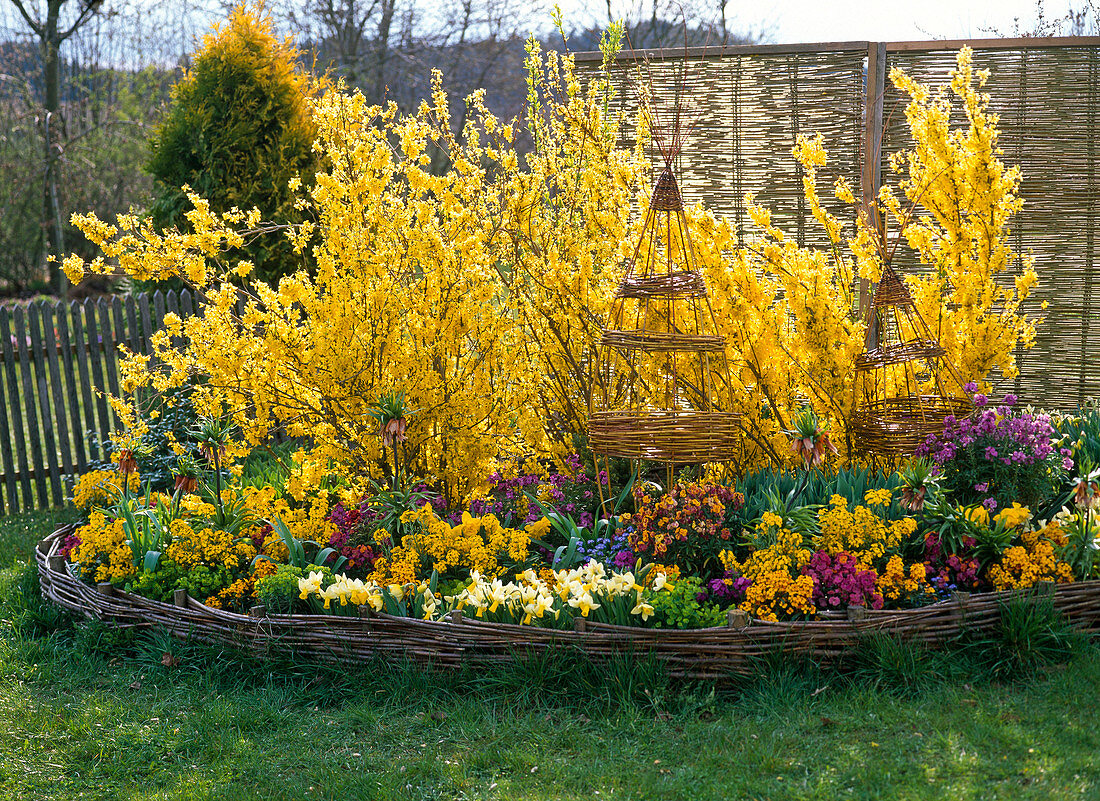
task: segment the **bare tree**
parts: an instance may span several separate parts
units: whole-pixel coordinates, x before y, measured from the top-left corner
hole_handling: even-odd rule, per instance
[[[1070,3],[1064,15],[1052,17],[1048,16],[1045,6],[1045,0],[1035,0],[1035,18],[1030,22],[1022,22],[1020,17],[1013,18],[1013,27],[1011,32],[1005,32],[994,26],[981,28],[983,32],[996,36],[1020,38],[1097,35],[1100,31],[1100,7],[1095,0],[1084,0],[1080,6]]]
[[[459,96],[484,86],[491,98],[509,82],[519,82],[524,40],[533,22],[533,5],[520,5],[511,0],[445,0],[436,3],[411,0],[307,0],[306,5],[286,15],[303,46],[313,50],[319,64],[358,88],[372,101],[392,100],[408,111],[430,92],[430,71],[437,67],[446,73],[448,90]],[[519,54],[516,63],[510,63],[510,54]]]
[[[47,75],[41,39],[13,4],[0,4],[0,173],[6,177],[0,185],[0,286],[21,291],[40,283],[47,274],[56,288],[61,284],[59,270],[48,270],[47,256],[74,252],[91,254],[89,242],[68,222],[71,212],[95,210],[102,218],[148,203],[152,181],[143,169],[147,156],[146,137],[172,82],[170,70],[147,65],[150,52],[169,65],[175,61],[174,49],[169,53],[162,17],[151,23],[148,10],[122,4],[85,15],[78,29],[72,27],[81,14],[67,18],[63,10],[57,14],[57,34],[68,34],[57,52],[56,67]],[[23,6],[28,15],[43,10]]]
[[[44,179],[42,205],[42,223],[46,237],[48,254],[61,254],[64,250],[64,227],[58,195],[56,164],[60,155],[65,123],[60,114],[60,47],[99,12],[103,0],[46,0],[33,5],[27,0],[10,0],[37,41],[42,61],[43,95],[41,125],[42,130]],[[57,293],[63,290],[64,276],[55,264],[50,265],[51,286]]]
[[[758,42],[768,38],[769,28],[766,22],[738,29],[734,27],[735,20],[728,14],[729,0],[632,0],[628,2],[605,0],[608,24],[621,19],[624,23],[626,35],[632,48],[642,49],[692,46],[717,46]]]

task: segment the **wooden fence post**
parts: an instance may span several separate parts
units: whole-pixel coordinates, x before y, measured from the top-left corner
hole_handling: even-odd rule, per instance
[[[5,479],[2,493],[5,497],[9,513],[15,514],[21,510],[17,487],[15,453],[13,443],[17,445],[23,441],[22,416],[19,412],[19,397],[16,385],[16,374],[13,349],[7,312],[0,309],[0,362],[6,375],[6,381],[0,376],[0,401],[7,387],[7,401],[0,410],[0,467],[4,472]],[[4,505],[0,502],[0,512]]]
[[[47,372],[46,341],[53,349],[55,341],[52,322],[49,327],[49,334],[44,338],[44,325],[48,318],[46,303],[39,301],[28,305],[28,332],[34,368],[34,395],[27,398],[28,405],[36,408],[41,436],[36,438],[42,445],[41,457],[36,459],[35,471],[42,474],[37,507],[45,509],[62,504],[61,473],[58,457],[58,447],[51,396]]]
[[[189,293],[172,292],[68,302],[35,301],[26,306],[0,307],[0,514],[61,505],[70,491],[75,477],[87,470],[88,462],[106,458],[104,442],[117,422],[105,396],[121,392],[118,346],[124,345],[137,354],[150,352],[152,334],[161,328],[167,310],[187,317],[194,314],[197,304]],[[96,433],[100,448],[89,448],[86,434]]]

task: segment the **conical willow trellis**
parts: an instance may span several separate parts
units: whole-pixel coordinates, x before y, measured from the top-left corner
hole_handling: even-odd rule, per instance
[[[857,452],[887,459],[908,456],[931,434],[941,434],[948,415],[964,416],[973,411],[970,402],[960,395],[962,383],[944,359],[945,352],[920,315],[908,289],[894,270],[887,265],[876,289],[868,319],[869,342],[866,349],[855,361],[855,405],[849,428],[853,447]],[[877,331],[883,340],[873,347],[870,340]]]
[[[596,455],[660,462],[667,466],[669,482],[674,465],[736,461],[741,451],[740,417],[732,411],[732,385],[725,338],[720,335],[691,240],[680,194],[673,171],[671,151],[665,151],[664,168],[655,187],[639,239],[614,298],[610,328],[603,330],[595,371],[595,385],[589,411],[589,445]]]

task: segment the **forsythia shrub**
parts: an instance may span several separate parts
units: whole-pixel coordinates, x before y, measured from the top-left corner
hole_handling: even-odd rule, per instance
[[[914,146],[891,155],[891,165],[901,174],[900,195],[885,185],[880,196],[881,212],[931,270],[904,278],[919,311],[946,350],[946,361],[960,377],[982,381],[994,367],[1007,377],[1016,374],[1015,349],[1033,344],[1036,321],[1020,311],[1037,279],[1032,260],[1011,248],[1008,221],[1021,208],[1019,168],[1005,166],[998,157],[997,116],[989,111],[990,96],[980,91],[989,73],[973,71],[970,48],[961,49],[947,85],[933,91],[895,67],[889,78],[910,99],[905,112]],[[858,277],[877,282],[892,250],[862,213],[853,229],[823,207],[817,192],[817,172],[828,163],[823,138],[802,136],[792,152],[802,167],[807,205],[834,245],[828,251],[802,247],[771,223],[771,212],[747,197],[749,215],[761,233],[747,248],[737,248],[731,223],[696,212],[694,239],[700,251],[721,334],[727,337],[730,364],[743,366],[735,374],[735,401],[757,455],[778,464],[793,460],[784,434],[807,399],[838,425],[831,438],[844,451],[850,450],[846,422],[854,408],[854,360],[864,348],[865,324],[854,315],[853,287]],[[858,201],[847,182],[839,178],[834,186],[836,198],[858,210]],[[964,125],[953,128],[950,123],[952,112],[964,117]],[[1017,271],[1012,281],[1003,280],[1008,271]]]
[[[163,390],[202,376],[194,401],[201,414],[231,413],[251,443],[260,442],[276,426],[313,442],[313,449],[296,459],[306,471],[340,465],[362,476],[377,466],[380,445],[369,409],[383,392],[402,391],[414,412],[405,445],[417,473],[443,478],[453,498],[465,494],[507,437],[546,450],[548,428],[559,439],[581,429],[588,371],[584,361],[626,251],[632,198],[644,169],[643,155],[615,147],[618,123],[608,114],[599,80],[583,92],[573,74],[571,56],[541,55],[532,45],[529,60],[534,104],[528,121],[536,152],[523,158],[516,150],[517,127],[497,120],[484,106],[480,91],[469,98],[468,121],[457,135],[440,75],[434,76],[432,100],[404,118],[393,106],[369,106],[361,95],[332,90],[311,104],[318,148],[329,167],[308,191],[292,180],[297,205],[316,221],[283,228],[301,249],[315,237],[314,272],[299,271],[270,288],[260,283],[245,291],[234,284],[253,267],[228,256],[260,222],[259,211],[213,214],[209,201],[191,192],[187,232],[156,232],[146,220],[124,215],[113,226],[86,214],[74,220],[127,274],[144,279],[180,276],[206,298],[204,313],[184,320],[169,313],[154,348],[163,368],[151,371],[148,357],[132,354],[123,369],[126,392],[147,385]],[[72,256],[64,264],[72,277],[115,269],[102,258],[88,264]],[[449,166],[440,174],[427,171],[439,151]],[[542,378],[555,370],[560,379],[554,389]],[[180,350],[171,343],[179,335],[187,342]]]
[[[533,43],[528,48],[528,113],[524,123],[534,152],[518,153],[519,124],[495,119],[475,92],[459,132],[437,73],[431,99],[407,117],[336,89],[311,102],[319,152],[327,166],[308,190],[290,181],[306,223],[268,226],[310,254],[315,271],[300,270],[271,287],[238,288],[254,265],[230,257],[261,224],[258,210],[213,213],[208,200],[192,192],[187,232],[158,232],[136,215],[122,215],[113,226],[87,214],[73,220],[105,255],[89,264],[74,255],[64,261],[71,279],[116,268],[138,278],[182,277],[206,299],[202,317],[167,316],[150,355],[131,354],[123,366],[124,390],[177,387],[201,376],[193,402],[201,415],[232,414],[251,444],[259,443],[276,427],[313,444],[294,458],[304,473],[378,474],[381,443],[370,410],[383,393],[402,392],[411,410],[403,450],[414,474],[441,479],[450,501],[464,496],[484,476],[491,457],[514,445],[559,455],[585,424],[593,351],[639,223],[631,220],[632,197],[645,204],[647,114],[639,114],[633,151],[615,145],[623,122],[612,112],[606,75],[581,89],[569,55],[542,54]],[[822,138],[800,138],[793,154],[803,166],[809,208],[836,245],[827,252],[799,247],[771,223],[769,212],[748,199],[760,237],[738,248],[730,224],[691,208],[693,237],[735,375],[734,411],[740,413],[750,444],[746,460],[788,463],[793,458],[784,432],[808,399],[835,421],[837,445],[846,445],[845,422],[852,411],[854,362],[866,335],[851,291],[857,277],[878,280],[885,253],[865,220],[849,233],[817,198],[817,171],[827,163]],[[956,372],[981,380],[994,366],[1011,375],[1015,347],[1030,344],[1035,324],[1019,311],[1036,278],[1027,260],[1012,286],[997,280],[1019,260],[1006,237],[1008,219],[1020,207],[1018,170],[1006,168],[996,157],[996,122],[964,48],[948,88],[935,93],[895,70],[891,79],[911,98],[906,114],[916,145],[893,160],[907,171],[900,188],[915,214],[887,189],[881,203],[932,271],[907,280],[923,318],[934,322]],[[950,129],[952,95],[967,118],[966,127]],[[839,181],[836,195],[854,204],[851,188]]]

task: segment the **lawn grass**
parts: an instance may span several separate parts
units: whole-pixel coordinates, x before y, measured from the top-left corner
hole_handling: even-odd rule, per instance
[[[947,656],[902,652],[878,642],[844,672],[775,659],[755,681],[719,690],[707,685],[676,685],[647,659],[626,660],[603,670],[567,654],[522,665],[453,674],[377,663],[343,671],[286,660],[264,662],[168,639],[159,633],[129,634],[96,624],[74,624],[35,603],[29,575],[10,570],[0,573],[3,633],[0,639],[0,789],[15,799],[672,799],[1079,799],[1100,797],[1100,693],[1100,650],[1094,642],[1073,638],[1062,662],[1019,673],[1008,683],[993,680],[985,650],[997,644],[973,644]],[[0,535],[6,547],[19,538]]]
[[[35,546],[42,538],[62,525],[74,522],[79,518],[78,510],[70,505],[62,508],[26,512],[0,517],[0,567],[9,567],[15,561],[25,562],[32,554]]]

